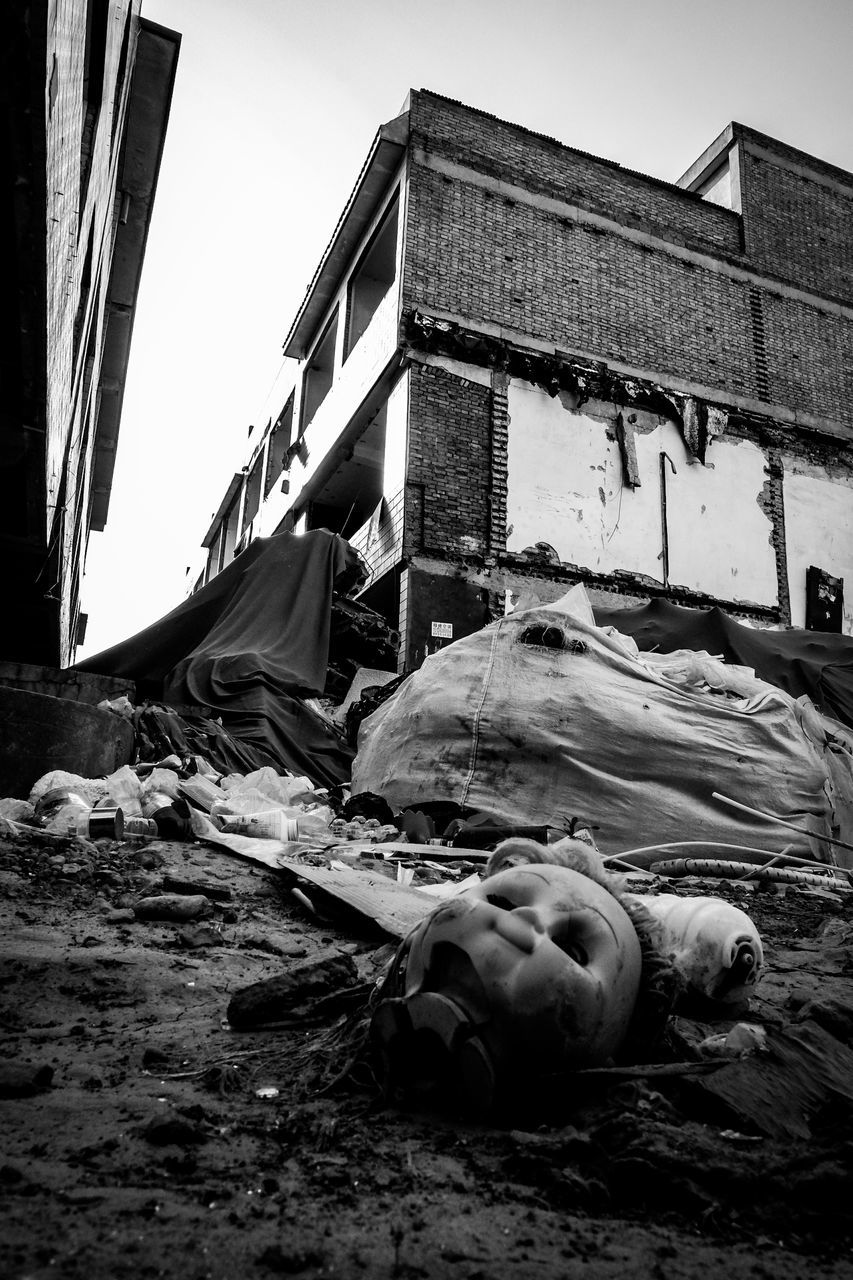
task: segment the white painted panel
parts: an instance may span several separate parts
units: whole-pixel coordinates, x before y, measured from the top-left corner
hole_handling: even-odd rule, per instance
[[[508,550],[518,552],[540,540],[554,546],[560,560],[604,573],[618,568],[660,579],[660,522],[657,474],[643,475],[643,485],[633,492],[623,485],[621,458],[617,442],[607,439],[607,422],[565,409],[559,400],[527,384],[511,381],[509,389],[508,492]]]
[[[677,427],[669,422],[651,437],[644,437],[637,446],[666,449],[677,465],[676,476],[667,468],[667,518],[669,533],[671,584],[687,587],[725,600],[771,606],[779,602],[772,520],[758,502],[767,479],[765,453],[752,442],[722,439],[714,442],[707,453],[710,466],[688,465],[687,452]]]
[[[777,584],[771,520],[758,503],[766,478],[764,452],[749,442],[718,440],[711,447],[708,466],[689,462],[681,431],[670,421],[635,435],[641,485],[633,490],[624,485],[619,444],[607,435],[616,415],[615,405],[611,422],[569,410],[539,389],[512,381],[509,390],[508,493],[508,550],[518,552],[538,541],[551,544],[562,561],[605,574],[621,570],[663,582],[660,486],[660,453],[665,450],[677,469],[667,473],[667,513],[671,583],[728,600],[771,606],[777,603]],[[652,420],[648,414],[639,414],[648,426]]]
[[[810,564],[844,580],[844,609],[843,632],[853,636],[853,484],[841,478],[830,479],[824,476],[786,473],[784,483],[784,496],[788,576],[793,626],[805,626],[806,571]]]
[[[408,409],[409,375],[408,370],[393,387],[387,402],[384,461],[383,492],[387,500],[395,497],[404,488],[406,469],[408,430]]]

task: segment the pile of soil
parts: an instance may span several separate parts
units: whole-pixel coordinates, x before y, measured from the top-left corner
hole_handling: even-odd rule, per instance
[[[316,1089],[318,1046],[344,1006],[321,992],[324,971],[332,985],[344,970],[369,983],[389,951],[387,939],[355,920],[310,916],[283,876],[200,845],[61,842],[29,837],[0,840],[3,948],[0,1010],[5,1046],[0,1072],[2,1119],[0,1273],[17,1279],[137,1277],[426,1277],[489,1280],[505,1277],[688,1277],[720,1274],[809,1280],[848,1275],[853,1218],[853,895],[790,886],[755,889],[727,882],[679,882],[679,891],[721,894],[748,910],[763,936],[768,970],[745,1017],[767,1029],[767,1049],[708,1071],[606,1073],[570,1081],[547,1119],[524,1107],[505,1127],[489,1127],[446,1116],[397,1112],[369,1088]],[[309,969],[316,977],[311,999],[271,1027],[238,1033],[225,1018],[230,1000],[252,982]],[[133,909],[138,900],[165,892],[200,899],[190,920],[139,919]],[[688,1063],[705,1035],[733,1025],[679,1016],[671,1040]]]

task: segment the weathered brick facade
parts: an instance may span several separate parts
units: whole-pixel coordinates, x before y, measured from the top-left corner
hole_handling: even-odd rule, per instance
[[[730,399],[784,406],[797,415],[853,425],[853,217],[853,178],[780,145],[756,155],[755,145],[742,147],[743,217],[703,201],[698,195],[640,176],[428,93],[413,94],[411,126],[412,148],[403,304],[426,312],[458,316],[473,327],[499,327],[552,347],[691,382]],[[802,167],[805,160],[818,167],[813,177]]]
[[[632,376],[644,379],[671,405],[663,414],[678,421],[688,396],[725,413],[732,442],[742,438],[763,453],[766,481],[755,499],[765,515],[775,565],[766,602],[739,601],[736,579],[729,595],[658,585],[648,575],[619,569],[604,574],[552,559],[545,573],[556,595],[579,576],[593,589],[635,596],[662,591],[687,603],[719,602],[763,621],[792,621],[785,523],[785,482],[805,453],[824,475],[844,469],[849,484],[853,419],[853,294],[851,283],[853,177],[739,125],[731,126],[731,148],[737,164],[741,210],[717,207],[693,192],[639,175],[427,92],[411,94],[407,206],[400,311],[412,358],[426,358],[410,318],[424,316],[439,334],[445,369],[424,370],[413,380],[410,404],[406,555],[466,569],[472,582],[493,587],[492,605],[498,607],[503,589],[535,575],[541,595],[542,560],[506,551],[509,412],[506,369],[549,391],[567,385],[559,367],[609,368],[597,397],[632,404]],[[474,366],[490,373],[490,385],[474,385],[464,377]],[[569,422],[565,449],[573,449]]]
[[[763,624],[803,624],[809,568],[853,580],[853,175],[738,124],[730,125],[676,184],[646,177],[430,92],[412,90],[404,113],[380,131],[362,177],[290,332],[284,351],[307,362],[333,317],[351,306],[356,268],[384,206],[400,208],[396,266],[364,342],[342,361],[315,424],[303,430],[307,465],[293,464],[290,507],[278,527],[311,527],[311,503],[325,492],[338,502],[342,520],[364,485],[365,470],[328,479],[339,446],[352,443],[384,395],[389,406],[384,469],[372,479],[388,506],[402,493],[402,537],[384,542],[385,560],[376,559],[366,598],[384,609],[393,594],[406,664],[417,663],[449,634],[462,635],[526,594],[553,599],[580,580],[596,601],[632,603],[656,594],[690,605],[716,604]],[[843,626],[853,632],[849,599]]]
[[[456,377],[439,368],[414,365],[410,391],[408,492],[407,515],[404,553],[423,552],[442,555],[474,554],[482,556],[487,550],[490,537],[490,477],[491,389]]]

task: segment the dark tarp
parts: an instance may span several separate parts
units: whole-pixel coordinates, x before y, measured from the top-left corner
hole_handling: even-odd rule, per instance
[[[625,609],[594,608],[596,623],[601,627],[611,626],[633,638],[641,651],[671,652],[678,649],[704,650],[727,661],[752,668],[759,677],[795,697],[806,694],[822,712],[853,728],[853,637],[793,628],[782,631],[757,630],[744,626],[717,607],[704,609],[683,607],[655,598],[646,605]]]
[[[322,692],[326,678],[333,590],[347,592],[359,579],[364,569],[356,552],[340,537],[322,529],[302,535],[284,534],[255,541],[207,585],[153,625],[129,639],[77,665],[79,670],[134,679],[139,696],[165,702],[173,708],[209,708],[233,736],[255,753],[258,763],[271,763],[325,784],[347,780],[353,752],[301,699]]]

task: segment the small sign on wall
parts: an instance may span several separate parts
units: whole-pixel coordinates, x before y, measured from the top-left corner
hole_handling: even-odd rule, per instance
[[[434,638],[449,639],[453,639],[453,624],[446,622],[439,622],[433,621],[431,624],[431,636]]]
[[[807,574],[806,629],[840,634],[842,630],[843,614],[843,579],[831,575],[824,570],[814,566],[808,566]]]

